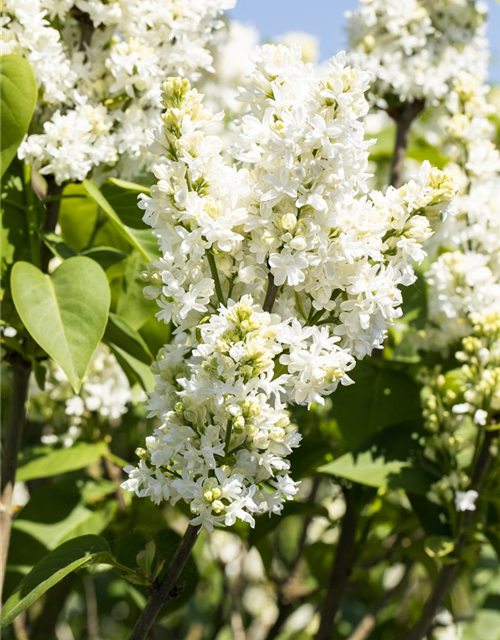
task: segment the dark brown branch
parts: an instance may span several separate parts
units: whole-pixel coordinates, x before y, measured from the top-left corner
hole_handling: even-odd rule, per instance
[[[268,276],[268,286],[263,306],[263,310],[267,312],[271,313],[280,287],[276,285],[271,271],[269,271]]]
[[[411,103],[405,103],[397,107],[387,109],[387,112],[395,122],[396,126],[396,135],[394,151],[391,164],[390,179],[390,184],[398,189],[403,184],[403,173],[407,152],[410,128],[415,119],[424,108],[425,103],[422,99]]]
[[[322,604],[320,612],[320,626],[314,640],[331,640],[334,628],[334,622],[341,603],[342,597],[347,586],[351,570],[351,561],[353,556],[359,512],[355,503],[352,489],[345,489],[346,511],[343,518],[340,536],[328,584],[326,596]]]
[[[401,640],[421,640],[427,635],[431,628],[438,608],[448,593],[463,563],[459,556],[467,544],[469,537],[469,529],[474,519],[474,511],[467,511],[463,519],[461,527],[462,531],[455,546],[454,552],[458,560],[453,564],[443,565],[430,597],[426,603],[421,617],[414,627],[401,637]],[[483,441],[472,475],[470,489],[480,492],[491,463],[491,446],[494,438],[498,435],[498,431],[486,431]]]
[[[2,482],[1,505],[1,556],[0,579],[0,602],[5,576],[13,516],[12,501],[17,465],[17,460],[22,440],[22,436],[26,419],[26,405],[28,397],[29,380],[31,371],[31,363],[16,354],[13,359],[12,366],[12,390],[8,415],[5,426],[5,432],[2,450]]]
[[[130,636],[129,640],[145,640],[162,608],[169,600],[179,578],[190,556],[192,550],[196,542],[200,527],[188,525],[187,529],[163,578],[157,588],[153,590]]]

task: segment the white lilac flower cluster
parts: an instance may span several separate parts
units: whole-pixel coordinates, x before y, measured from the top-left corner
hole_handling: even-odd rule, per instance
[[[371,89],[375,97],[390,102],[413,102],[417,100],[441,101],[447,94],[454,78],[463,70],[485,78],[488,59],[485,44],[485,25],[487,10],[485,3],[472,0],[371,0],[360,0],[360,6],[353,12],[347,12],[351,62],[372,72],[374,79]]]
[[[204,96],[204,105],[214,113],[224,111],[225,119],[213,122],[209,131],[221,137],[225,148],[235,141],[238,131],[235,121],[241,116],[243,105],[238,99],[241,89],[250,82],[250,74],[253,68],[252,56],[260,42],[260,34],[254,26],[231,20],[225,29],[219,30],[212,44],[214,73],[206,72],[195,86]],[[314,36],[304,32],[286,32],[275,39],[276,43],[292,46],[301,46],[303,62],[317,63],[319,54],[319,40]]]
[[[193,516],[192,524],[200,524],[209,531],[218,525],[232,526],[237,518],[254,524],[253,514],[265,512],[278,513],[283,509],[283,499],[290,499],[297,491],[297,486],[288,475],[289,463],[286,458],[300,442],[300,437],[290,420],[280,396],[289,375],[275,375],[275,357],[285,350],[287,335],[278,316],[261,311],[248,295],[237,303],[231,302],[199,327],[199,343],[194,347],[177,340],[173,346],[165,347],[158,363],[157,388],[150,401],[151,416],[158,416],[164,424],[148,438],[138,468],[127,467],[130,476],[123,486],[156,503],[169,499],[174,504],[181,499],[188,503]],[[185,377],[179,377],[178,366],[185,370]],[[186,361],[187,350],[192,353]]]
[[[83,381],[79,394],[74,393],[62,369],[52,363],[48,369],[43,390],[39,388],[33,378],[30,393],[30,410],[32,419],[45,422],[50,426],[49,432],[42,435],[42,443],[49,444],[60,442],[65,447],[69,447],[80,438],[94,418],[111,426],[117,426],[133,400],[133,394],[126,376],[108,347],[101,344],[94,353]]]
[[[452,91],[446,102],[446,113],[442,118],[442,124],[447,137],[447,152],[454,161],[446,168],[460,186],[460,194],[455,201],[456,213],[437,227],[436,233],[427,247],[430,254],[435,260],[425,275],[428,285],[429,348],[445,348],[469,333],[472,325],[468,317],[475,312],[500,310],[500,203],[498,197],[500,190],[500,154],[491,140],[495,129],[489,119],[492,109],[486,100],[487,88],[476,78],[468,74],[460,74],[454,81]]]
[[[151,411],[165,420],[162,428],[149,438],[138,469],[129,466],[130,479],[123,486],[155,501],[184,499],[204,528],[234,522],[234,517],[251,521],[253,512],[279,512],[284,498],[292,496],[295,486],[285,473],[289,466],[285,458],[299,440],[292,429],[287,437],[285,403],[319,403],[340,384],[350,384],[348,373],[358,359],[381,346],[392,320],[401,315],[401,295],[398,286],[414,282],[413,262],[423,260],[422,244],[432,233],[426,214],[438,215],[455,192],[451,181],[425,163],[417,178],[401,188],[366,194],[368,143],[364,141],[363,117],[369,108],[364,96],[369,75],[346,66],[344,53],[331,60],[325,73],[318,78],[312,65],[303,63],[300,48],[266,45],[256,52],[250,83],[240,96],[245,110],[239,126],[238,139],[230,151],[234,161],[225,162],[220,138],[206,133],[214,119],[188,81],[173,77],[163,84],[163,126],[157,130],[152,148],[162,160],[154,169],[158,182],[139,203],[159,242],[160,256],[144,274],[146,296],[158,302],[157,319],[175,324],[177,334],[188,334],[187,342],[164,349],[157,364],[158,387],[150,402]],[[254,417],[243,408],[246,402],[255,407],[257,395],[259,410]],[[263,481],[275,488],[274,493],[257,485]]]
[[[215,30],[222,26],[219,15],[234,6],[235,0],[53,0],[5,0],[2,4],[2,52],[25,55],[33,67],[39,87],[40,98],[36,115],[37,130],[23,142],[18,155],[44,173],[53,175],[57,183],[85,178],[92,169],[102,171],[118,162],[114,172],[126,177],[136,176],[151,165],[152,157],[147,151],[147,134],[159,121],[158,99],[162,82],[168,74],[180,74],[195,77],[199,69],[212,69],[212,56],[207,47]]]
[[[479,429],[488,429],[500,417],[500,308],[493,311],[471,314],[472,334],[462,339],[461,350],[454,355],[462,366],[443,374],[439,367],[430,372],[423,372],[422,379],[425,385],[422,393],[423,411],[425,426],[429,434],[425,440],[425,456],[437,465],[442,476],[432,487],[429,496],[432,501],[441,504],[450,504],[453,500],[458,511],[474,510],[477,493],[474,489],[469,489],[471,479],[463,466],[463,461],[470,459],[469,453]]]

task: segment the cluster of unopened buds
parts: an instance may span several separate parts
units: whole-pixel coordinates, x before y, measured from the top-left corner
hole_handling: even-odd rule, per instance
[[[173,77],[163,84],[163,121],[151,149],[161,157],[154,169],[158,182],[140,204],[159,244],[160,256],[144,274],[146,296],[158,302],[158,320],[174,323],[176,339],[162,350],[155,368],[158,385],[150,400],[151,414],[159,416],[163,425],[148,439],[138,467],[130,467],[124,487],[156,501],[188,502],[195,522],[210,530],[215,525],[231,525],[236,518],[253,523],[253,513],[280,513],[284,502],[298,491],[288,474],[287,457],[301,439],[286,412],[286,403],[318,404],[340,384],[351,384],[349,373],[356,361],[382,345],[392,321],[401,315],[401,286],[414,282],[413,262],[424,259],[422,244],[432,233],[428,218],[442,215],[455,192],[453,182],[425,162],[418,176],[400,189],[367,193],[368,142],[364,141],[363,117],[369,108],[364,96],[370,75],[347,66],[344,53],[332,59],[320,78],[311,64],[305,64],[299,47],[265,45],[256,52],[250,80],[240,97],[244,105],[236,142],[230,150],[223,150],[221,140],[205,131],[214,119],[188,81]]]
[[[428,434],[425,439],[425,455],[445,474],[432,486],[429,496],[432,501],[442,504],[452,503],[454,495],[458,510],[470,510],[474,505],[465,507],[465,496],[475,490],[466,490],[471,480],[460,464],[463,454],[473,448],[478,430],[493,428],[500,413],[500,310],[473,315],[470,319],[473,328],[472,334],[462,339],[462,349],[455,354],[461,366],[444,374],[437,368],[421,376],[425,386],[422,393],[423,414]]]

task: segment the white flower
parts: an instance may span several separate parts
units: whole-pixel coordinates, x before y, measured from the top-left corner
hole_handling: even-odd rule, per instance
[[[461,512],[466,511],[476,511],[476,501],[478,497],[478,492],[474,490],[469,490],[464,492],[460,491],[455,491],[455,504],[457,511]]]
[[[92,172],[103,172],[111,165],[115,165],[114,174],[129,179],[152,167],[153,155],[147,151],[148,132],[161,123],[158,100],[163,80],[171,73],[197,78],[200,70],[212,71],[212,56],[208,48],[216,31],[221,27],[220,14],[234,6],[235,0],[73,0],[6,0],[2,4],[2,52],[24,55],[33,67],[39,89],[40,98],[34,120],[35,133],[28,136],[20,149],[20,157],[40,168],[43,174],[54,176],[58,185],[68,181],[81,181]],[[81,22],[77,15],[85,15]]]
[[[430,207],[434,213],[449,201],[455,190],[445,175],[424,164],[417,178],[403,188],[367,194],[368,148],[361,119],[369,108],[364,95],[370,76],[347,66],[345,53],[333,58],[319,79],[312,65],[304,64],[300,49],[266,45],[256,51],[248,84],[241,94],[243,114],[228,158],[218,137],[209,134],[214,118],[188,80],[169,78],[163,85],[162,103],[166,110],[150,150],[160,156],[150,197],[142,196],[140,206],[159,243],[159,259],[148,265],[146,295],[159,303],[158,319],[174,323],[177,342],[162,349],[154,369],[158,383],[147,407],[164,422],[146,441],[145,463],[156,472],[133,489],[141,496],[189,503],[194,523],[208,529],[231,525],[238,519],[253,524],[256,513],[280,513],[284,502],[296,494],[296,484],[289,478],[289,456],[301,438],[290,422],[285,403],[318,404],[340,384],[352,384],[348,374],[356,360],[381,345],[393,320],[401,315],[402,296],[398,286],[414,282],[413,260],[423,260],[422,242],[432,233],[424,214]],[[162,494],[157,481],[169,487]]]
[[[133,393],[127,378],[115,357],[104,344],[100,344],[91,359],[82,383],[79,395],[75,394],[65,374],[60,367],[52,363],[48,369],[43,392],[34,384],[30,392],[35,404],[43,407],[42,413],[43,419],[47,421],[47,410],[51,412],[50,426],[59,424],[61,414],[67,418],[62,422],[67,429],[64,434],[57,431],[41,436],[44,442],[60,442],[66,447],[72,446],[82,435],[84,427],[97,419],[108,426],[119,426],[123,415],[128,411],[133,400]]]
[[[391,95],[396,96],[403,102],[412,102],[418,99],[441,100],[446,97],[453,79],[463,70],[485,79],[487,73],[488,57],[485,45],[485,25],[486,11],[484,3],[466,0],[381,0],[362,0],[355,11],[347,13],[351,62],[373,73],[374,81],[371,90],[378,99],[389,99]]]

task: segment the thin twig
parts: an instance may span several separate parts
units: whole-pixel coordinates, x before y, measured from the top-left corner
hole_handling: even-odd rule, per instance
[[[348,583],[351,569],[351,562],[355,545],[356,532],[359,516],[359,512],[354,498],[352,489],[345,489],[346,511],[343,518],[340,535],[328,584],[326,596],[322,604],[320,612],[320,625],[314,640],[331,640],[334,628],[335,618],[341,604],[341,600]]]
[[[104,462],[106,470],[108,475],[111,480],[119,485],[121,484],[122,476],[120,467],[113,462],[108,458],[104,458]],[[124,511],[126,509],[126,505],[124,497],[120,486],[118,486],[115,492],[116,497],[120,511]]]
[[[87,640],[99,640],[99,624],[97,600],[95,588],[92,577],[89,574],[83,577],[83,583],[85,596],[86,606],[87,636]]]
[[[12,364],[12,390],[8,415],[5,426],[5,437],[3,446],[2,457],[1,532],[1,556],[0,579],[0,601],[4,583],[13,517],[12,502],[17,465],[17,460],[21,444],[24,427],[26,420],[26,405],[28,397],[29,380],[32,366],[30,362],[15,353]]]
[[[172,597],[172,593],[181,574],[190,556],[192,550],[196,542],[200,527],[188,525],[187,529],[163,578],[158,586],[152,592],[130,636],[129,640],[146,640],[147,636],[160,612],[163,607]]]
[[[457,560],[454,564],[447,564],[442,567],[430,597],[426,603],[421,617],[418,621],[400,640],[421,640],[427,635],[431,628],[438,608],[448,593],[463,563],[459,556],[467,544],[469,537],[469,528],[474,518],[474,511],[467,511],[463,518],[461,528],[462,532],[459,537],[454,550]],[[485,431],[483,442],[472,473],[470,489],[480,492],[491,463],[491,445],[498,431]]]
[[[263,306],[263,311],[271,313],[273,307],[280,287],[275,284],[275,283],[273,274],[269,270],[268,277],[268,286]]]
[[[422,99],[409,103],[405,103],[395,108],[390,108],[386,111],[396,123],[396,135],[394,151],[391,164],[390,179],[390,184],[398,189],[402,185],[404,168],[407,152],[410,128],[413,122],[418,115],[425,107],[425,103]]]

